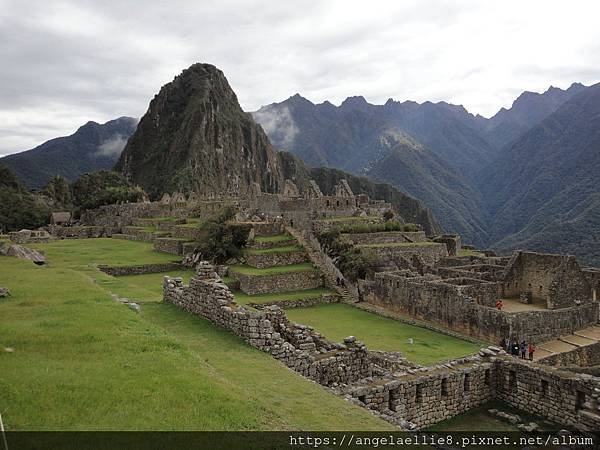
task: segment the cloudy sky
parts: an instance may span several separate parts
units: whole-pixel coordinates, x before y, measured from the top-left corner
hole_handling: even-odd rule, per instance
[[[551,85],[566,88],[575,80],[588,84],[600,81],[600,3],[596,1],[510,0],[392,0],[388,1],[318,0],[272,0],[108,1],[0,0],[0,156],[31,148],[48,139],[71,133],[88,120],[103,122],[124,115],[140,118],[157,89],[193,62],[212,62],[224,71],[244,108],[249,111],[298,93],[317,103],[328,99],[336,105],[350,95],[362,95],[371,103],[383,103],[390,97],[397,100],[446,101],[464,105],[469,111],[489,116],[512,101],[522,90],[543,91]]]

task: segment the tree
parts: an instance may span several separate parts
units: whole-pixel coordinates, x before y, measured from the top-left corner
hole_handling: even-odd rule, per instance
[[[72,184],[73,201],[76,207],[83,209],[93,209],[105,205],[121,202],[133,202],[142,201],[145,192],[140,188],[131,186],[125,177],[117,172],[107,171],[98,171],[84,174]]]
[[[60,207],[64,209],[69,209],[72,207],[73,199],[70,186],[68,182],[64,177],[59,175],[52,177],[42,191],[43,194],[50,198],[56,207]]]
[[[217,263],[222,263],[232,258],[240,256],[242,248],[246,245],[251,227],[246,224],[239,224],[230,222],[236,211],[232,208],[227,208],[215,219],[207,221],[203,226],[203,236],[199,243],[198,249],[205,258]]]

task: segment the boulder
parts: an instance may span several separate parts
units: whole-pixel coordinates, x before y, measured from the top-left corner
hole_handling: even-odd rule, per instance
[[[11,295],[9,289],[4,287],[0,287],[0,298],[3,298],[7,297]]]

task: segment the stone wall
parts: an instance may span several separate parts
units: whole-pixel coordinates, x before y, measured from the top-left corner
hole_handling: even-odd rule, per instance
[[[475,361],[464,363],[456,362],[443,370],[410,371],[401,376],[387,377],[377,380],[367,380],[363,383],[352,386],[349,390],[350,395],[370,409],[394,414],[420,428],[442,421],[481,405],[493,399],[495,395],[493,363],[472,358]]]
[[[600,342],[590,344],[578,347],[570,351],[560,353],[546,357],[540,360],[541,363],[556,367],[561,366],[570,366],[575,365],[581,367],[587,367],[600,365]]]
[[[390,243],[411,242],[419,242],[426,241],[426,236],[424,231],[415,232],[393,231],[389,231],[385,232],[361,233],[343,233],[342,238],[357,245],[382,244]]]
[[[210,265],[202,263],[198,267],[198,274],[190,280],[189,286],[184,285],[181,279],[165,277],[163,288],[164,300],[223,327],[242,339],[252,346],[268,353],[302,375],[324,385],[330,385],[336,383],[348,383],[372,375],[367,349],[361,342],[349,340],[343,344],[329,342],[309,327],[289,322],[283,310],[276,307],[269,307],[262,311],[252,311],[237,305],[228,287],[222,283]]]
[[[322,286],[323,282],[321,274],[316,270],[301,271],[269,275],[247,275],[234,271],[230,271],[230,275],[237,279],[240,283],[240,287],[242,291],[249,295],[281,292],[316,288]]]
[[[163,252],[170,253],[176,255],[183,255],[183,246],[185,241],[180,239],[174,238],[159,238],[154,240],[154,246],[155,250]]]
[[[600,379],[589,375],[579,374],[558,370],[545,366],[521,361],[517,359],[504,358],[496,363],[497,379],[497,397],[502,400],[520,409],[549,419],[563,426],[570,427],[585,431],[596,431],[600,428],[599,403],[600,389]]]
[[[99,270],[107,274],[114,276],[133,275],[137,275],[153,273],[160,273],[178,270],[182,268],[180,263],[174,262],[172,263],[166,263],[148,264],[132,266],[110,266],[102,265],[98,266]]]
[[[532,297],[545,300],[549,309],[557,309],[572,306],[576,304],[592,301],[591,288],[584,274],[573,256],[546,254],[527,252],[516,252],[507,267],[502,287],[504,297],[517,297],[523,292],[531,292]]]
[[[434,264],[442,258],[447,256],[447,250],[445,244],[435,244],[433,243],[429,245],[417,245],[395,246],[374,246],[356,246],[359,248],[374,252],[378,257],[384,260],[396,261],[400,258],[406,258],[411,256],[409,255],[417,254],[426,264]]]
[[[74,238],[78,239],[89,238],[110,237],[112,234],[112,227],[96,226],[72,226],[66,227],[53,225],[48,227],[50,233],[58,238]]]
[[[338,303],[341,301],[339,296],[335,294],[323,294],[313,297],[308,297],[295,300],[283,300],[260,303],[248,303],[249,306],[259,310],[272,306],[276,306],[285,309],[290,309],[304,307],[309,307],[324,304]]]
[[[441,280],[432,275],[408,277],[401,273],[377,273],[374,281],[363,283],[364,297],[368,302],[427,321],[439,323],[452,330],[495,343],[506,337],[513,337],[537,343],[556,338],[594,324],[598,321],[598,303],[588,303],[558,310],[537,310],[515,313],[495,310],[490,304],[493,297],[493,283],[467,285],[451,284],[453,280]]]
[[[306,253],[302,250],[299,249],[295,251],[283,252],[277,252],[256,254],[249,252],[245,253],[244,257],[248,265],[257,268],[264,268],[276,266],[282,266],[302,263],[307,260]]]
[[[185,239],[189,241],[198,241],[201,237],[202,233],[202,229],[198,226],[189,226],[189,224],[184,225],[177,225],[170,227],[171,236],[177,238],[181,238]]]
[[[583,272],[590,285],[592,291],[591,296],[593,301],[600,301],[600,269],[596,268],[584,268]]]

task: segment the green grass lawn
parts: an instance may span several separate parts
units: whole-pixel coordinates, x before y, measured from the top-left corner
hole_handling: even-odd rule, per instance
[[[267,303],[275,301],[285,301],[298,300],[306,298],[314,298],[326,294],[334,294],[335,292],[326,288],[316,288],[314,289],[310,289],[269,294],[257,295],[248,295],[241,291],[235,291],[233,292],[236,302],[241,305],[245,305],[249,303],[254,303],[258,304],[263,303]]]
[[[245,253],[249,254],[258,255],[264,254],[283,253],[294,252],[302,249],[297,245],[289,245],[291,246],[275,247],[271,248],[251,249],[244,249]]]
[[[150,302],[158,302],[162,301],[162,285],[164,276],[177,277],[182,277],[186,285],[189,281],[190,277],[196,273],[192,270],[179,270],[169,272],[138,275],[132,275],[113,277],[112,276],[104,277],[100,275],[94,277],[101,286],[113,293],[139,303]]]
[[[254,242],[261,243],[269,243],[282,242],[287,241],[293,239],[291,235],[290,235],[286,233],[277,235],[269,236],[257,236],[254,238]]]
[[[422,328],[379,316],[344,304],[329,304],[312,307],[291,309],[286,312],[290,320],[312,326],[319,332],[330,339],[340,342],[345,337],[353,335],[364,342],[370,349],[389,351],[401,351],[409,360],[422,365],[429,365],[475,353],[482,346]],[[408,343],[409,338],[413,338],[413,344]]]
[[[495,408],[507,411],[504,405],[500,405],[495,403],[490,403],[480,407],[474,408],[467,412],[428,427],[426,431],[433,432],[517,432],[520,430],[515,426],[494,416],[487,411],[490,409]]]
[[[89,239],[60,241],[36,246],[45,250],[51,264],[40,266],[11,257],[0,257],[0,284],[9,288],[13,296],[0,300],[0,407],[6,430],[224,430],[353,429],[392,430],[392,426],[289,370],[270,356],[252,348],[224,330],[167,304],[146,303],[139,314],[110,298],[109,293],[115,286],[102,282],[110,276],[98,272],[94,264],[138,264],[168,260],[145,243],[116,240]],[[139,281],[116,279],[133,292],[146,283]]]
[[[282,266],[277,266],[266,268],[260,269],[244,265],[233,265],[229,267],[230,273],[235,272],[247,275],[271,275],[294,272],[305,271],[309,271],[316,270],[312,263],[306,262],[308,263],[304,263]]]
[[[44,251],[50,265],[57,264],[68,267],[77,266],[88,266],[93,264],[115,266],[138,265],[144,264],[173,262],[179,260],[176,256],[160,252],[154,250],[153,245],[145,242],[106,238],[97,239],[69,239],[53,241],[46,244],[33,244],[27,246]]]

